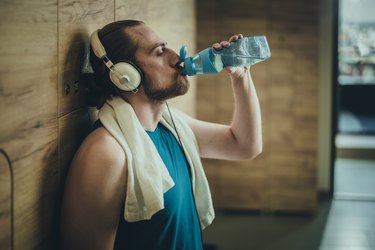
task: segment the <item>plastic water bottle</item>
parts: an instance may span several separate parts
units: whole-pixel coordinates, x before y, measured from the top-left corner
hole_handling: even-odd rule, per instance
[[[200,52],[196,55],[192,57],[186,57],[187,48],[184,45],[180,50],[180,57],[184,64],[183,74],[190,76],[198,74],[214,74],[220,72],[225,67],[231,66],[232,67],[239,67],[250,66],[265,60],[271,56],[271,53],[265,36],[253,36],[251,37],[244,37],[234,42],[231,42],[229,47],[218,50],[212,48],[208,48]]]

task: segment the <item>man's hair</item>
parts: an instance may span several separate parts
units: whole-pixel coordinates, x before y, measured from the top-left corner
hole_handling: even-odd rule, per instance
[[[123,60],[130,61],[136,65],[135,54],[138,47],[138,43],[125,31],[127,28],[142,25],[145,23],[137,20],[121,20],[123,21],[118,21],[108,24],[98,31],[99,38],[107,53],[108,57],[114,64]],[[90,62],[94,72],[93,77],[88,81],[87,88],[87,101],[90,106],[95,106],[99,109],[102,107],[106,100],[119,95],[120,91],[111,81],[109,77],[109,70],[105,65],[101,59],[96,57],[91,46],[90,47]]]

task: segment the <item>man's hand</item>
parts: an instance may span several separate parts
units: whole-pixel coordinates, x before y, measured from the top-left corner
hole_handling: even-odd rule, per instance
[[[239,78],[244,77],[249,70],[249,68],[247,67],[226,67],[225,69],[231,76],[235,78]],[[213,44],[212,47],[217,50],[221,50],[220,49],[229,47],[231,42],[234,42],[238,40],[243,38],[243,36],[242,34],[238,34],[238,35],[231,36],[228,41],[221,41],[223,42]]]

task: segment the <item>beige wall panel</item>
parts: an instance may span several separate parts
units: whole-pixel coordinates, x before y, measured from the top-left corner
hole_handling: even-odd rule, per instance
[[[294,114],[298,117],[302,117],[315,118],[318,116],[317,111],[318,107],[318,103],[317,96],[307,92],[297,92],[295,97]],[[315,119],[314,124],[318,121]]]
[[[221,37],[215,38],[220,40],[212,42],[218,42],[229,39],[233,35],[239,34],[243,34],[244,36],[265,35],[267,36],[267,29],[268,21],[264,19],[253,19],[249,20],[249,18],[242,18],[237,17],[233,18],[220,19],[217,24],[219,28],[218,33]]]
[[[57,247],[51,242],[56,241],[56,219],[57,215],[56,198],[56,189],[58,184],[57,173],[57,67],[57,1],[42,0],[30,1],[21,1],[0,2],[0,32],[3,36],[0,40],[0,103],[0,118],[2,122],[0,128],[0,145],[9,155],[13,168],[13,243],[14,249],[53,249]]]
[[[44,147],[23,159],[12,162],[14,181],[14,249],[56,249],[58,214],[58,194],[57,196],[58,182],[57,153],[57,140],[55,140],[44,146]]]
[[[277,153],[270,154],[268,158],[268,162],[270,167],[269,170],[274,174],[278,175],[287,174],[285,175],[299,174],[307,176],[314,174],[316,161],[315,154],[311,153],[306,153],[284,152],[283,154]]]
[[[35,0],[31,1],[25,0],[16,0],[12,1],[0,1],[0,29],[1,33],[0,48],[0,55],[26,56],[27,55],[56,55],[56,49],[57,5],[57,0]]]
[[[12,171],[10,162],[5,153],[1,149],[0,151],[0,210],[0,226],[1,230],[0,239],[0,248],[5,250],[12,249],[12,223],[13,219],[12,212],[13,214],[12,207],[12,198],[13,200],[12,189],[13,184],[12,181]]]
[[[298,119],[298,122],[296,122],[296,127],[298,127],[295,132],[293,139],[293,144],[295,149],[299,152],[307,152],[316,153],[317,151],[317,144],[318,140],[316,134],[318,132],[317,125],[318,124],[310,122],[307,120],[303,121],[303,120]]]
[[[198,29],[204,30],[204,36],[196,36],[197,47],[198,51],[195,52],[198,52],[210,46],[214,43],[218,42],[218,34],[219,32],[217,27],[219,26],[218,22],[215,19],[211,20],[203,20],[201,19],[207,17],[209,14],[201,17],[200,18],[199,13],[197,13],[199,21],[199,25]],[[214,12],[210,12],[210,14],[214,14],[216,14]]]
[[[282,1],[276,0],[268,0],[269,5],[269,11],[272,15],[271,18],[274,19],[285,22],[286,21],[290,21],[294,23],[296,22],[313,23],[317,22],[317,18],[318,18],[317,14],[318,8],[318,1],[309,1],[287,0]]]
[[[18,57],[4,56],[0,55],[1,79],[0,83],[2,91],[0,98],[0,118],[2,122],[0,128],[0,147],[4,148],[8,153],[12,161],[22,158],[39,149],[44,145],[54,140],[57,134],[56,111],[56,78],[55,63],[50,56],[23,56],[21,61]]]
[[[295,88],[293,82],[287,81],[283,81],[273,82],[272,80],[270,91],[270,97],[272,101],[277,103],[279,101],[289,101],[293,100],[295,92]]]
[[[277,147],[285,147],[292,142],[295,134],[294,121],[293,117],[287,113],[280,113],[274,112],[269,115],[270,136],[269,138],[272,148]],[[289,145],[290,147],[293,145]]]
[[[222,0],[218,1],[220,4],[218,8],[219,13],[225,13],[226,19],[241,18],[246,18],[247,20],[262,19],[266,19],[267,17],[268,1],[250,0],[241,0],[229,1]]]
[[[56,135],[56,88],[57,22],[57,10],[56,1],[25,1],[0,2],[0,31],[1,35],[0,44],[0,118],[1,122],[0,129],[0,147],[7,151],[12,161],[23,157],[37,150],[54,139]]]
[[[268,81],[268,75],[270,74],[269,70],[270,64],[265,62],[263,64],[259,63],[255,65],[253,65],[250,69],[251,75],[253,80],[256,85],[258,91],[258,95],[260,89],[265,89],[269,86]]]
[[[269,206],[269,210],[279,210],[296,211],[300,210],[307,211],[315,211],[317,199],[316,192],[316,155],[313,153],[297,153],[293,151],[290,152],[285,152],[281,153],[273,152],[269,157],[269,175],[270,179]]]
[[[85,79],[82,73],[85,59],[89,50],[89,38],[93,30],[101,28],[108,23],[114,21],[114,0],[95,1],[89,0],[72,1],[70,0],[60,0],[59,3],[59,63],[58,85],[59,101],[59,117],[85,105],[83,91],[85,83]]]
[[[267,189],[267,175],[264,167],[254,166],[249,162],[239,164],[237,163],[223,162],[220,166],[220,175],[219,179],[220,185],[220,206],[224,208],[235,209],[260,209],[265,206],[267,195],[266,191]]]
[[[192,55],[196,50],[195,46],[196,42],[195,11],[195,1],[191,0],[186,1],[180,0],[159,0],[155,1],[117,0],[115,8],[115,16],[116,20],[127,19],[136,19],[144,21],[159,34],[161,38],[168,42],[168,46],[176,51],[177,55],[182,45],[186,45],[188,48],[188,55]],[[195,98],[197,86],[196,85],[195,77],[189,77],[191,87],[188,94],[171,100],[171,104],[178,109],[182,110],[190,115],[195,116],[196,111]]]

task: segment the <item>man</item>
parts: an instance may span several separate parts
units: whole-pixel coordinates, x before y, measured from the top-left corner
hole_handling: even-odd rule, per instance
[[[195,119],[174,111],[168,115],[166,108],[166,100],[184,94],[188,91],[189,85],[187,77],[182,74],[181,61],[178,55],[150,28],[140,21],[128,20],[108,24],[98,32],[98,38],[106,52],[91,51],[90,60],[95,72],[96,83],[91,89],[96,106],[100,108],[99,117],[101,123],[84,141],[77,152],[71,165],[66,183],[61,216],[61,244],[64,249],[202,249],[201,229],[212,221],[214,215],[210,211],[210,198],[209,191],[205,189],[205,178],[194,155],[195,149],[199,157],[232,160],[252,159],[262,152],[261,118],[258,98],[248,68],[226,68],[232,85],[235,99],[235,108],[231,125],[214,124]],[[117,71],[122,70],[122,61],[129,62],[140,72],[140,84],[134,84],[132,91],[125,91],[120,85],[133,81],[120,76]],[[218,49],[229,46],[231,42],[242,38],[242,34],[233,36],[227,41],[214,44],[213,48]],[[162,202],[158,203],[157,197],[158,192],[149,187],[162,190]],[[149,177],[150,173],[143,164],[147,165],[149,161],[156,162],[148,167],[154,176]],[[161,167],[156,167],[161,158],[163,163]],[[154,200],[158,211],[151,211],[154,207]],[[139,210],[132,214],[134,206]],[[143,180],[149,185],[145,188]],[[143,143],[141,148],[137,143]]]

